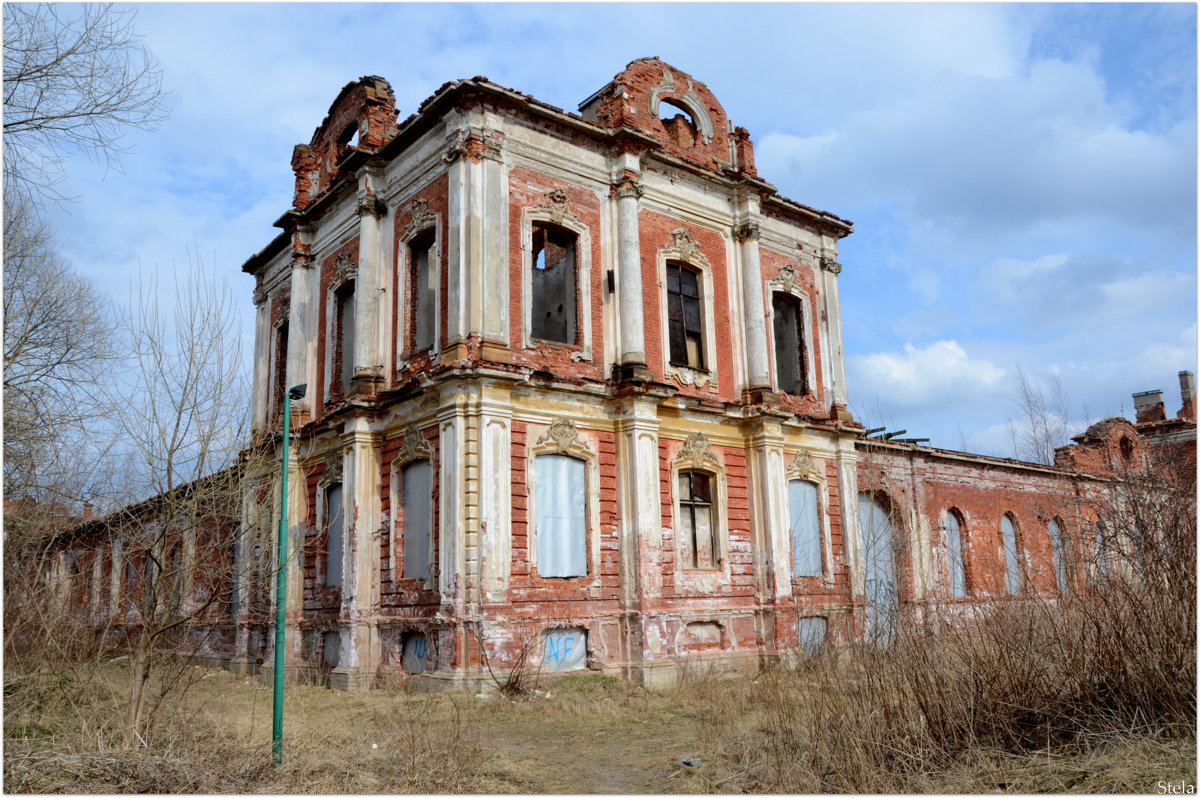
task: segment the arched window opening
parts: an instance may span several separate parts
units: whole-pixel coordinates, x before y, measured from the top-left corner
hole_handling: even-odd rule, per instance
[[[681,518],[679,523],[682,548],[682,564],[685,569],[698,570],[714,570],[719,568],[721,556],[716,533],[716,509],[713,494],[713,477],[707,473],[689,470],[678,473],[679,506]]]
[[[705,369],[701,309],[702,302],[700,274],[682,263],[668,262],[666,266],[667,286],[669,357],[672,365],[701,369]]]
[[[1022,585],[1020,561],[1020,554],[1018,546],[1016,523],[1011,513],[1006,513],[1001,520],[1001,525],[1005,570],[1005,582],[1008,594],[1016,594],[1020,592]]]
[[[671,100],[664,99],[659,101],[659,113],[660,121],[671,143],[683,149],[689,149],[696,145],[697,126],[691,113],[682,105]]]
[[[800,301],[796,296],[777,292],[772,295],[772,309],[775,352],[777,386],[779,390],[791,394],[802,395],[807,392],[803,316]]]
[[[858,495],[858,517],[865,558],[865,580],[868,630],[873,640],[880,644],[891,643],[898,631],[898,599],[895,578],[895,563],[893,549],[894,538],[892,517],[881,501],[870,493],[865,492]]]
[[[962,523],[957,510],[953,509],[947,510],[945,526],[947,559],[950,595],[957,598],[966,597],[967,591],[965,561],[963,556]]]
[[[1103,521],[1097,521],[1094,526],[1094,535],[1096,551],[1096,564],[1098,576],[1102,579],[1108,579],[1110,568],[1110,550],[1108,538],[1108,531]]]
[[[420,460],[405,467],[402,472],[403,497],[401,502],[402,514],[401,520],[403,545],[402,562],[402,578],[427,580],[430,576],[432,544],[432,470],[430,460]]]
[[[342,587],[344,536],[343,490],[340,481],[327,485],[324,494],[325,512],[324,516],[326,541],[324,585],[328,587]]]
[[[1056,519],[1051,519],[1046,527],[1051,544],[1055,575],[1056,588],[1059,594],[1065,594],[1068,589],[1066,562],[1062,527]]]
[[[819,507],[819,493],[817,484],[806,480],[793,479],[788,481],[788,494],[793,576],[821,576],[823,571],[822,561]]]
[[[531,302],[530,336],[538,339],[573,344],[577,342],[576,275],[577,267],[577,236],[574,232],[548,222],[532,222]]]
[[[412,314],[412,325],[410,335],[410,351],[417,352],[431,348],[434,340],[436,283],[437,267],[433,253],[435,241],[434,229],[430,228],[416,235],[408,245],[410,270],[409,279]]]
[[[534,461],[534,480],[536,511],[536,533],[537,570],[540,577],[571,577],[587,575],[587,509],[585,489],[586,464],[584,460],[566,455],[548,454],[537,456]]]

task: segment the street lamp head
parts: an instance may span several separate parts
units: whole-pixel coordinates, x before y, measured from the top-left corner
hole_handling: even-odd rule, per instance
[[[300,384],[289,389],[288,393],[291,399],[296,400],[303,398],[306,393],[307,384]]]

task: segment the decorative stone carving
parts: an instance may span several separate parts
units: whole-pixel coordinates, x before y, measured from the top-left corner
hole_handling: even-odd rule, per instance
[[[750,240],[757,240],[760,236],[760,225],[756,222],[745,222],[734,226],[733,231],[735,239],[739,241]]]
[[[290,287],[281,292],[278,298],[279,306],[273,327],[278,328],[287,323],[288,323],[290,315],[290,307],[291,293]]]
[[[561,225],[565,219],[570,219],[575,222],[579,222],[577,215],[572,212],[568,195],[562,189],[554,189],[544,194],[542,200],[534,209],[547,213],[555,224]]]
[[[619,199],[630,198],[639,199],[645,194],[645,189],[638,183],[632,180],[625,180],[618,184],[615,189],[615,196]]]
[[[335,289],[346,283],[355,279],[357,275],[357,262],[346,252],[342,252],[337,258],[330,283],[331,289]]]
[[[415,461],[432,459],[432,448],[416,427],[409,427],[404,434],[401,446],[396,455],[393,465],[397,466],[406,464]]]
[[[428,208],[428,201],[423,198],[414,198],[410,205],[410,221],[404,231],[402,238],[407,240],[424,228],[433,224],[434,215]]]
[[[358,216],[369,215],[380,217],[387,214],[387,206],[386,202],[377,196],[363,194],[358,196],[356,200],[355,210]]]
[[[549,443],[558,453],[563,453],[574,447],[583,445],[578,436],[578,432],[573,421],[569,419],[560,418],[555,420],[550,426],[547,431],[537,442],[538,448]]]
[[[261,305],[267,300],[268,296],[266,291],[260,286],[254,289],[252,296],[253,302],[256,306]]]
[[[708,439],[703,433],[696,432],[691,434],[685,439],[683,448],[675,458],[675,463],[694,468],[715,467],[720,468],[720,464],[711,450],[711,445]]]
[[[840,274],[843,266],[833,258],[823,255],[821,258],[821,267],[836,275]]]
[[[713,389],[717,385],[715,377],[711,372],[668,364],[666,370],[666,375],[680,383],[681,385],[699,388],[704,388],[711,385]]]
[[[320,485],[328,485],[337,482],[341,482],[343,478],[343,457],[341,451],[334,451],[327,454],[324,463],[324,469],[320,481]]]
[[[815,464],[811,454],[808,450],[800,450],[796,455],[792,464],[788,471],[788,477],[801,477],[818,476],[819,472]]]
[[[698,245],[692,237],[690,233],[686,228],[681,227],[671,231],[672,241],[667,247],[669,249],[674,249],[683,260],[691,260],[703,258]]]
[[[770,283],[770,288],[789,293],[793,291],[798,285],[797,277],[795,267],[789,263],[782,266]]]

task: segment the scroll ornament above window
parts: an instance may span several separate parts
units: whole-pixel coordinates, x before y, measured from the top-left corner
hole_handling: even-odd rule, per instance
[[[403,241],[409,239],[422,229],[433,223],[434,215],[428,208],[428,203],[426,199],[422,198],[416,198],[411,202],[410,209],[410,222],[406,227],[402,236]]]
[[[338,255],[330,283],[330,289],[335,290],[346,283],[354,280],[357,275],[357,263],[346,251]]]
[[[686,468],[699,469],[720,469],[720,464],[713,453],[708,438],[702,433],[697,432],[691,434],[685,439],[683,448],[676,457],[674,462]]]
[[[541,201],[535,206],[535,210],[545,212],[552,222],[558,225],[562,225],[565,219],[581,225],[579,217],[572,211],[569,196],[562,189],[555,189],[544,193]]]
[[[328,453],[324,461],[324,470],[320,479],[320,485],[326,485],[341,482],[343,477],[343,458],[341,450]]]
[[[546,433],[539,438],[534,449],[540,452],[554,452],[559,454],[591,452],[586,443],[579,437],[577,428],[571,419],[560,418],[552,422]]]
[[[393,462],[393,466],[405,465],[415,461],[432,459],[432,450],[428,442],[416,427],[409,427],[404,434],[401,446],[397,453]]]

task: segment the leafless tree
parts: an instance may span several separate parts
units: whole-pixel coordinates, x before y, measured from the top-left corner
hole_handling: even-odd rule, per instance
[[[79,467],[96,456],[100,438],[85,434],[85,426],[102,412],[96,400],[97,387],[120,353],[111,306],[90,281],[76,273],[57,251],[51,232],[25,198],[9,193],[4,204],[4,284],[3,288],[4,378],[4,472],[6,498],[68,504],[87,497],[89,468]]]
[[[125,448],[127,468],[119,473],[126,490],[143,501],[135,512],[114,515],[108,535],[121,541],[125,562],[134,564],[125,581],[127,596],[123,612],[131,650],[132,681],[127,726],[131,736],[140,739],[151,673],[187,659],[197,624],[229,601],[223,590],[233,566],[231,554],[242,490],[243,469],[238,462],[248,423],[245,380],[235,302],[226,284],[198,267],[176,283],[174,312],[164,312],[158,302],[155,281],[145,282],[120,324],[132,347],[130,370],[114,389],[114,421]],[[170,674],[162,673],[159,696],[171,690]]]
[[[111,5],[66,5],[31,3],[5,3],[4,8],[4,176],[7,187],[34,202],[63,199],[53,188],[64,178],[62,162],[71,154],[84,153],[117,168],[123,149],[121,138],[127,127],[154,129],[166,116],[161,70],[133,28],[134,10],[114,10]]]
[[[1018,418],[1009,421],[1014,457],[1045,465],[1054,465],[1054,450],[1070,444],[1070,401],[1058,375],[1052,375],[1049,391],[1044,390],[1031,380],[1022,368],[1018,366],[1016,390],[1014,404]]]

